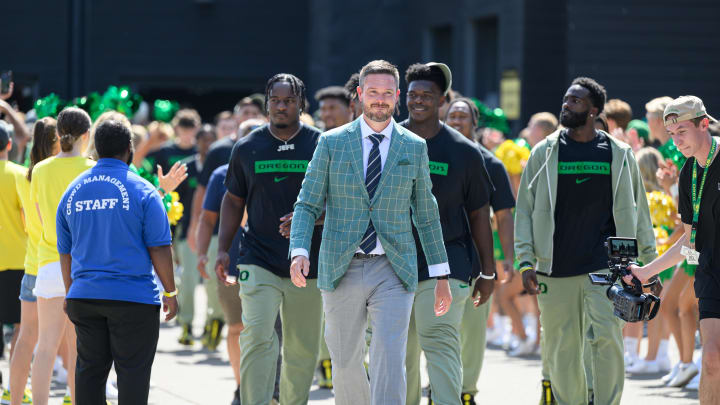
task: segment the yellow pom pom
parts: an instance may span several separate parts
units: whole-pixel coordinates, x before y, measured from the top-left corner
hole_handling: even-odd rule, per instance
[[[509,174],[514,175],[521,174],[530,155],[530,151],[514,142],[512,140],[508,140],[499,145],[494,154],[503,162],[503,163]]]
[[[658,227],[663,226],[672,229],[675,227],[677,214],[677,209],[672,198],[663,192],[654,191],[647,194],[648,203],[650,211],[651,218],[653,225]]]
[[[172,226],[176,225],[183,216],[184,208],[183,204],[179,201],[179,197],[178,193],[174,192],[170,192],[171,197],[172,199],[170,204],[170,208],[167,213],[169,221]]]
[[[656,241],[660,240],[661,239],[667,239],[669,236],[667,231],[663,228],[659,227],[655,227],[654,230],[655,237]],[[666,251],[669,249],[670,245],[666,244],[661,245],[658,243],[656,243],[657,247],[658,254],[661,255]]]

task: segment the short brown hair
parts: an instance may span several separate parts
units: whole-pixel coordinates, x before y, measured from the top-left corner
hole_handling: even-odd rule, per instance
[[[606,103],[604,111],[608,120],[614,120],[618,127],[624,130],[632,119],[632,110],[629,104],[623,100],[617,99],[611,99]]]
[[[232,120],[233,116],[232,112],[228,111],[223,111],[216,115],[216,116],[214,120],[214,124],[217,126],[221,121],[228,120]]]
[[[77,139],[88,132],[91,126],[91,120],[86,111],[76,107],[67,107],[60,112],[57,119],[57,131],[60,137],[61,149],[64,152],[71,152]]]
[[[30,153],[30,163],[28,168],[27,177],[28,182],[32,180],[32,173],[33,169],[36,164],[52,155],[55,144],[57,141],[56,125],[57,123],[55,119],[51,117],[44,117],[35,122],[33,129],[33,141]]]
[[[558,121],[555,115],[549,112],[540,112],[531,116],[530,123],[536,122],[542,129],[545,135],[546,136],[552,133],[556,130],[558,125]]]
[[[387,61],[383,60],[374,60],[368,63],[360,69],[359,83],[361,88],[364,84],[365,78],[371,74],[386,74],[391,75],[395,78],[396,88],[399,88],[399,72],[396,66]]]
[[[174,117],[172,121],[172,127],[195,128],[199,128],[201,124],[201,118],[199,114],[196,110],[192,109],[182,109],[177,112]]]

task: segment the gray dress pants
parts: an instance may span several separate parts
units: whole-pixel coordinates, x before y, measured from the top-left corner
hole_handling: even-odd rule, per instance
[[[333,364],[333,382],[336,405],[404,405],[406,396],[406,382],[405,363],[408,329],[414,294],[407,291],[393,270],[386,256],[367,259],[353,259],[335,291],[322,291],[323,305],[326,323],[325,338]],[[370,346],[369,383],[367,379],[363,362],[365,351],[365,338],[368,316],[371,322],[372,338]]]

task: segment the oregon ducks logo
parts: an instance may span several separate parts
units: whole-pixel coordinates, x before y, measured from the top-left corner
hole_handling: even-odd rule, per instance
[[[239,280],[242,281],[247,281],[249,278],[249,272],[248,270],[244,270],[239,273]]]
[[[548,287],[546,283],[541,283],[543,282],[539,283],[539,289],[541,294],[546,294],[548,290]]]
[[[255,161],[255,173],[305,173],[309,162],[306,160],[268,160],[264,161]]]
[[[606,162],[559,162],[558,174],[593,174],[610,175],[610,164]]]

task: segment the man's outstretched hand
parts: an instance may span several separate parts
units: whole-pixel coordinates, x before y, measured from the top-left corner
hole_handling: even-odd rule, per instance
[[[290,268],[290,274],[291,280],[295,286],[302,288],[306,287],[307,284],[306,279],[309,273],[310,267],[310,262],[308,258],[304,256],[295,256],[292,260]]]

